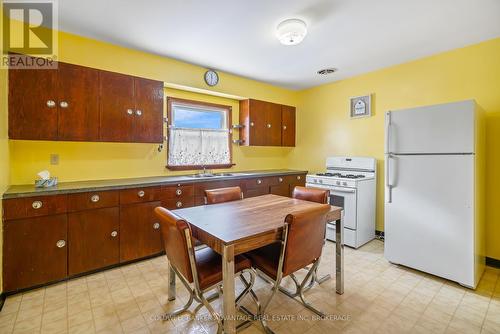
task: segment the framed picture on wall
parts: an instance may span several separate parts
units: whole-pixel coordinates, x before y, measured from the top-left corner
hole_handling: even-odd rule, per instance
[[[368,95],[352,97],[350,99],[350,117],[352,118],[356,118],[367,117],[371,116],[371,94],[368,94]]]

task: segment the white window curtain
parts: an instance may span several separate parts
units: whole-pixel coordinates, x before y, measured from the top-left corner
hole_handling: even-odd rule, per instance
[[[230,164],[229,131],[226,129],[222,130],[206,129],[198,129],[176,128],[174,127],[169,129],[169,135],[168,166],[194,166],[219,165]]]

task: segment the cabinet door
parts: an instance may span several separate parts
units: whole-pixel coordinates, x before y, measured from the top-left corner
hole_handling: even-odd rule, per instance
[[[282,140],[281,136],[282,132],[281,128],[282,122],[281,113],[282,115],[281,109],[281,105],[276,104],[272,103],[267,103],[265,110],[266,123],[265,142],[266,146],[282,146]]]
[[[4,223],[3,288],[4,292],[25,288],[63,279],[67,276],[67,215],[57,215],[9,221]]]
[[[281,196],[289,197],[290,196],[289,183],[286,177],[280,176],[276,177],[272,177],[274,182],[270,182],[270,193],[273,194]]]
[[[282,120],[281,128],[282,134],[282,146],[286,146],[293,147],[295,146],[295,131],[296,133],[295,118],[296,116],[295,107],[287,106],[281,106]]]
[[[99,71],[99,112],[100,116],[99,131],[99,136],[101,141],[119,142],[132,142],[135,140],[133,132],[133,127],[136,117],[134,107],[135,107],[134,94],[134,77],[126,75],[103,71]]]
[[[39,140],[57,140],[57,114],[58,110],[57,105],[56,84],[57,70],[23,69],[9,69],[9,90],[8,107],[9,139],[16,139]]]
[[[126,262],[132,260],[141,258],[160,253],[163,249],[161,238],[159,221],[155,216],[153,211],[155,207],[161,206],[161,202],[151,202],[125,205],[120,207],[120,262]]]
[[[288,177],[289,179],[289,196],[292,197],[293,191],[296,186],[305,186],[306,175],[304,174],[300,174],[302,175],[292,175]]]
[[[88,141],[97,141],[99,138],[99,105],[98,90],[99,86],[98,75],[98,70],[70,64],[63,63],[59,63],[57,82],[58,106],[58,140]]]
[[[68,237],[69,245],[68,250],[69,262],[69,275],[73,275],[101,268],[119,263],[119,209],[116,207],[83,211],[68,214]]]
[[[136,142],[157,143],[163,143],[163,82],[139,78],[135,78],[135,111],[134,134]]]
[[[248,140],[248,144],[254,146],[263,146],[267,145],[265,135],[267,131],[266,124],[266,114],[268,106],[267,102],[255,100],[249,100],[249,121]]]

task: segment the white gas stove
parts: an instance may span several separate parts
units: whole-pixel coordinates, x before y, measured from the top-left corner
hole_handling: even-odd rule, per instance
[[[371,240],[375,237],[376,180],[376,159],[365,157],[344,157],[337,156],[326,159],[326,172],[307,175],[306,182],[306,186],[330,190],[329,204],[344,208],[344,244],[351,247],[357,248]],[[327,223],[327,239],[335,242],[335,225],[332,223]]]

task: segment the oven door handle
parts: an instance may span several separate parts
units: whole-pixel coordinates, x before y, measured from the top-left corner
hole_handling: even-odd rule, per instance
[[[332,188],[331,191],[331,193],[339,192],[342,193],[354,193],[357,191],[354,189],[344,189]]]

